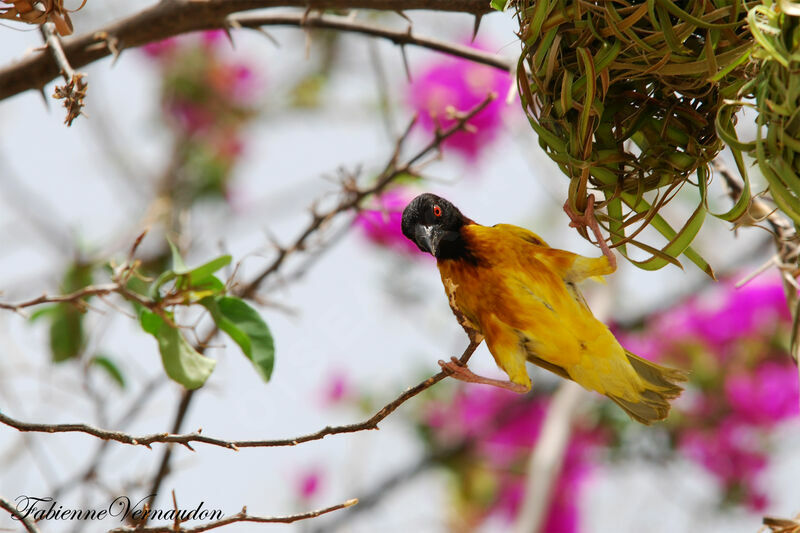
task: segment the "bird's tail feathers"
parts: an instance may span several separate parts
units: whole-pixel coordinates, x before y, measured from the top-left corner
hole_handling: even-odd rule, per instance
[[[619,405],[630,416],[642,424],[649,425],[668,416],[670,408],[669,400],[677,398],[684,389],[678,383],[688,380],[688,372],[682,370],[665,367],[642,358],[626,350],[626,356],[644,385],[644,389],[639,391],[640,397],[639,401],[631,401],[609,394],[609,398]]]

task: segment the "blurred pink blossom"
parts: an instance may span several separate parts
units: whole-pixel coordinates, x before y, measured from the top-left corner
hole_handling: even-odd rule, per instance
[[[179,129],[189,135],[193,135],[205,132],[211,128],[215,123],[215,118],[211,112],[200,105],[196,103],[180,99],[168,100],[164,105],[166,116],[170,118]]]
[[[788,359],[784,362],[766,361],[753,370],[728,376],[725,382],[725,392],[728,402],[739,415],[752,424],[769,425],[797,415],[800,411],[800,396],[797,371],[796,367]]]
[[[489,92],[497,93],[497,98],[468,122],[478,131],[472,132],[457,132],[444,142],[445,149],[449,148],[461,154],[470,162],[476,161],[484,148],[496,138],[502,126],[502,113],[504,106],[504,98],[510,86],[511,80],[509,73],[460,58],[446,58],[438,61],[414,76],[409,88],[409,102],[412,108],[418,112],[420,123],[427,131],[434,131],[437,127],[446,128],[454,123],[454,119],[448,117],[448,109],[464,112],[468,111],[484,100]],[[487,47],[475,42],[470,46],[485,50]]]
[[[688,457],[704,466],[722,482],[726,490],[737,489],[742,493],[743,500],[751,506],[766,504],[766,497],[758,487],[756,480],[767,464],[767,456],[760,448],[758,436],[750,426],[738,419],[735,415],[731,415],[716,427],[688,430],[683,433],[678,446]],[[758,507],[753,510],[763,510]]]
[[[250,67],[242,63],[232,62],[215,62],[207,73],[207,81],[217,94],[240,104],[253,102],[261,93],[263,85]]]
[[[331,373],[328,377],[327,382],[323,387],[322,399],[325,404],[330,406],[340,403],[348,397],[351,393],[351,385],[346,373],[339,371]]]
[[[706,296],[692,298],[679,307],[661,315],[654,324],[655,329],[651,334],[663,336],[667,339],[679,339],[692,338],[701,339],[711,347],[717,349],[716,354],[725,360],[730,343],[747,336],[768,334],[775,331],[782,324],[787,324],[791,318],[780,282],[755,280],[740,288],[736,288],[731,281],[724,281]]]
[[[525,478],[524,466],[537,442],[549,402],[548,398],[540,397],[525,401],[517,394],[494,387],[470,387],[461,389],[448,405],[430,404],[425,418],[437,439],[444,442],[456,442],[461,439],[471,438],[476,440],[475,450],[497,474],[499,486],[491,511],[512,520],[516,517],[523,499]],[[577,429],[572,435],[547,517],[544,531],[556,533],[577,533],[579,524],[578,502],[583,484],[592,470],[591,455],[600,440],[596,434]]]
[[[361,229],[364,235],[369,241],[405,254],[413,254],[413,256],[421,256],[416,245],[403,235],[401,226],[403,210],[414,195],[400,188],[396,188],[385,192],[373,199],[374,208],[361,210],[353,223]]]
[[[322,483],[323,475],[321,470],[316,468],[307,470],[301,474],[297,479],[296,486],[297,494],[300,499],[306,501],[311,500],[319,492]]]
[[[209,30],[201,32],[201,39],[203,44],[209,47],[212,47],[217,45],[222,41],[226,39],[227,37],[224,30],[218,29],[220,30]]]
[[[179,43],[176,37],[171,37],[166,39],[146,44],[142,46],[142,51],[149,57],[153,59],[161,59],[174,51]]]

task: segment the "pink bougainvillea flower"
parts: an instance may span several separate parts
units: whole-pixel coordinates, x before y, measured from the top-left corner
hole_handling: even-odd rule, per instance
[[[207,131],[215,124],[215,118],[212,113],[200,105],[195,103],[184,100],[176,99],[165,103],[165,109],[166,115],[174,122],[178,129],[189,135],[193,135]]]
[[[680,339],[693,338],[702,340],[710,347],[716,349],[715,353],[724,359],[728,352],[727,348],[731,343],[748,336],[769,334],[789,322],[791,318],[780,283],[773,281],[753,281],[740,288],[736,288],[731,282],[727,281],[722,283],[708,294],[698,298],[692,298],[679,307],[661,315],[654,323],[654,330],[650,333],[655,336],[663,335],[668,339]]]
[[[415,75],[410,86],[408,99],[412,108],[418,112],[421,125],[428,131],[433,131],[437,128],[446,128],[454,123],[454,119],[450,117],[450,111],[469,111],[486,98],[488,93],[495,92],[498,97],[468,122],[476,130],[472,132],[465,131],[456,133],[444,142],[444,146],[457,152],[471,162],[476,161],[484,148],[496,138],[502,125],[503,101],[511,82],[509,73],[460,58],[444,58]],[[477,43],[472,43],[475,48],[487,49]]]
[[[339,371],[330,373],[326,383],[323,387],[322,401],[329,406],[339,404],[351,395],[351,385],[346,373]]]
[[[436,440],[443,443],[452,443],[467,438],[475,441],[474,450],[496,477],[497,491],[488,513],[496,514],[512,521],[519,512],[524,496],[524,466],[537,442],[550,400],[541,397],[522,403],[518,394],[492,387],[471,387],[460,389],[448,404],[433,403],[429,406],[425,417]],[[571,438],[546,520],[545,532],[574,533],[578,531],[579,519],[578,504],[579,492],[592,469],[591,454],[600,440],[595,434],[576,429]]]
[[[716,427],[688,430],[683,433],[679,442],[679,447],[686,456],[702,465],[718,478],[727,491],[737,487],[745,503],[752,505],[766,501],[756,483],[757,478],[767,465],[767,456],[760,448],[757,435],[749,425],[745,423],[735,415],[731,415]]]
[[[309,469],[300,474],[297,479],[296,484],[297,496],[302,500],[307,501],[312,499],[316,495],[317,495],[321,487],[323,476],[322,471],[318,469]]]
[[[227,38],[225,31],[220,29],[221,30],[211,30],[203,31],[201,34],[202,43],[206,46],[211,47],[215,46]]]
[[[217,62],[211,66],[207,73],[207,83],[214,89],[215,93],[238,104],[248,104],[254,101],[261,93],[263,85],[250,67],[244,64],[232,62]]]
[[[417,246],[403,235],[401,226],[403,210],[413,195],[399,187],[385,192],[374,198],[374,208],[361,210],[353,223],[362,230],[364,236],[373,243],[404,253],[422,257],[418,252]]]
[[[142,51],[149,57],[153,59],[162,59],[174,51],[178,44],[178,39],[171,37],[160,41],[149,43],[142,46]]]
[[[726,397],[732,408],[749,423],[767,426],[797,415],[800,411],[799,403],[800,397],[796,367],[789,360],[782,363],[774,361],[765,361],[755,369],[729,376],[725,382],[725,391]]]

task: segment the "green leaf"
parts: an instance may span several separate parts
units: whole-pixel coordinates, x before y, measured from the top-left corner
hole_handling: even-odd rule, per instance
[[[171,240],[167,239],[171,250],[172,256],[172,271],[177,274],[183,274],[189,271],[185,264],[181,255],[177,247],[173,244]]]
[[[71,303],[61,303],[56,305],[50,311],[44,310],[44,314],[51,318],[49,337],[52,358],[53,362],[62,362],[79,356],[85,343],[85,336],[83,326],[83,312]],[[61,284],[61,292],[68,293],[79,290],[92,284],[92,278],[93,265],[89,264],[75,263],[68,269]]]
[[[217,271],[230,263],[233,258],[229,255],[223,255],[194,268],[190,268],[186,266],[176,246],[170,241],[168,241],[172,254],[172,259],[173,265],[172,269],[162,272],[151,286],[149,292],[150,298],[156,300],[160,299],[160,288],[166,283],[177,278],[176,284],[179,289],[194,288],[209,281],[215,286],[214,282],[210,280]]]
[[[264,381],[269,381],[274,365],[274,340],[268,327],[261,317],[258,312],[241,299],[233,297],[221,297],[216,299],[208,298],[201,302],[211,313],[216,325],[237,343],[246,357],[251,361]]]
[[[120,388],[125,388],[125,380],[123,375],[116,364],[111,359],[106,356],[101,355],[97,355],[91,359],[91,364],[92,364],[104,370],[114,382],[118,384]]]
[[[198,284],[204,282],[216,272],[231,263],[232,257],[229,255],[222,255],[200,266],[196,267],[181,275],[186,276],[189,281],[189,286],[194,287]]]
[[[140,314],[140,322],[144,330],[154,336],[157,340],[164,368],[168,376],[188,389],[195,389],[203,385],[213,371],[217,361],[204,356],[195,350],[186,340],[179,330],[171,326],[159,316],[144,309]]]
[[[152,335],[157,335],[164,323],[163,319],[158,315],[142,307],[139,313],[139,318],[142,329],[146,332]]]
[[[52,313],[49,335],[51,353],[53,362],[63,362],[79,355],[84,343],[84,334],[82,322],[83,314],[74,307],[68,304],[58,304]]]
[[[49,306],[46,306],[39,309],[32,313],[29,319],[30,322],[34,322],[39,319],[44,317],[48,317],[56,313],[59,305],[53,305]]]
[[[491,0],[490,5],[492,8],[498,11],[504,11],[505,8],[508,1],[509,0]]]
[[[158,277],[152,284],[149,289],[148,294],[151,299],[156,301],[160,300],[160,290],[161,286],[168,282],[177,277],[173,270],[168,270],[161,273]]]

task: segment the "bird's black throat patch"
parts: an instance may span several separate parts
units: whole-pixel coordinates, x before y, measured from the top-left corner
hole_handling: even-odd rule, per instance
[[[469,245],[468,240],[464,237],[462,229],[468,225],[465,224],[456,232],[457,236],[448,241],[442,241],[435,257],[439,260],[456,260],[463,261],[476,267],[480,263],[479,259],[473,252]]]

